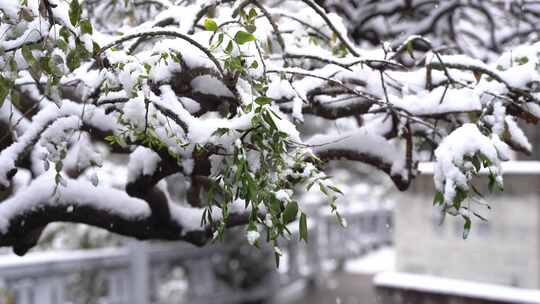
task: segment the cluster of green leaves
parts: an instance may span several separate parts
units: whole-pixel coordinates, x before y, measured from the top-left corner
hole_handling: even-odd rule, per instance
[[[349,52],[345,44],[341,43],[341,42],[338,38],[337,40],[337,36],[334,32],[333,34],[330,41],[332,45],[335,45],[332,48],[332,54],[338,57],[345,57]]]
[[[260,98],[251,123],[251,127],[246,130],[218,129],[214,135],[218,137],[233,135],[237,138],[232,156],[224,159],[224,164],[221,171],[213,179],[213,183],[218,187],[213,187],[208,194],[209,208],[216,205],[222,210],[222,220],[218,227],[216,237],[222,237],[229,214],[229,204],[234,201],[241,200],[245,202],[245,208],[251,208],[251,214],[247,230],[251,231],[258,230],[259,225],[266,227],[267,241],[278,247],[278,237],[291,234],[287,226],[296,219],[299,213],[302,220],[300,227],[300,238],[307,240],[307,221],[305,215],[299,211],[298,203],[291,199],[284,201],[276,197],[275,193],[284,189],[291,189],[293,185],[286,177],[292,161],[299,167],[302,160],[302,155],[293,154],[292,158],[288,153],[292,149],[288,134],[279,130],[276,121],[281,118],[275,113],[263,102],[264,98]],[[214,223],[209,210],[203,219],[203,225],[207,222]]]
[[[472,224],[471,215],[483,221],[488,221],[485,217],[470,208],[470,200],[476,201],[483,200],[484,196],[472,182],[468,182],[467,189],[456,185],[455,192],[455,196],[451,202],[447,202],[442,191],[436,191],[433,201],[433,205],[441,207],[442,216],[441,225],[444,220],[447,213],[454,216],[458,215],[462,217],[464,221],[463,238],[466,239],[470,232]],[[492,163],[490,159],[480,152],[464,157],[463,170],[470,172],[474,176],[480,176],[482,168],[488,169],[488,188],[490,193],[503,191],[503,187],[500,183],[496,173],[491,170]],[[491,207],[487,204],[483,204],[489,209]]]
[[[224,25],[219,25],[212,19],[205,20],[204,27],[213,33],[210,43],[210,48],[220,60],[231,79],[242,77],[251,84],[253,101],[240,110],[240,115],[252,115],[250,127],[244,130],[219,129],[212,135],[217,138],[225,136],[236,139],[236,143],[230,154],[223,156],[223,165],[217,174],[212,175],[212,186],[207,194],[208,206],[202,219],[202,225],[210,224],[216,227],[216,238],[222,238],[230,215],[230,204],[240,199],[251,212],[246,231],[257,232],[262,228],[266,230],[266,241],[273,245],[278,264],[280,253],[278,239],[292,237],[291,224],[297,220],[300,240],[308,241],[308,222],[306,214],[300,209],[298,201],[293,198],[295,187],[308,184],[308,189],[316,183],[331,202],[331,208],[344,223],[337,210],[336,197],[341,191],[328,183],[328,178],[312,164],[316,158],[302,145],[291,140],[288,134],[279,127],[281,118],[271,107],[272,100],[266,96],[267,75],[255,77],[250,72],[259,68],[259,64],[264,62],[261,54],[264,50],[254,34],[256,30],[255,20],[258,16],[257,9],[247,10],[241,10],[235,24],[240,25],[234,32],[227,32]],[[25,44],[20,51],[35,82],[41,82],[46,75],[48,95],[60,98],[58,88],[61,79],[66,72],[76,70],[84,61],[93,58],[101,48],[92,41],[92,50],[88,50],[88,36],[93,34],[92,22],[83,18],[83,13],[79,0],[70,0],[68,16],[70,24],[56,24],[59,35],[33,44]],[[168,149],[171,156],[179,158],[155,131],[159,126],[159,119],[150,116],[144,129],[131,123],[120,114],[118,120],[126,129],[105,138],[110,144],[125,147],[132,145],[142,145],[156,151]],[[13,80],[19,69],[13,55],[6,60],[8,73],[0,73],[0,102],[10,95],[17,94],[13,87]],[[139,96],[152,68],[148,63],[144,62],[131,95]],[[54,161],[57,187],[65,183],[62,174],[65,151],[60,148],[59,158]],[[184,142],[178,138],[178,146],[186,148],[190,146],[195,157],[206,152],[204,146]],[[160,60],[182,63],[182,55],[177,52],[166,52],[161,54]],[[256,59],[243,53],[242,48],[250,43],[257,47],[261,58]],[[112,64],[113,69],[119,71],[124,70],[128,62]],[[212,207],[218,207],[222,213],[219,220],[213,218]],[[103,83],[102,92],[108,94],[108,80]],[[267,43],[267,49],[272,51],[270,39]],[[171,129],[167,136],[176,137]],[[11,96],[12,101],[16,101],[16,96]],[[147,103],[144,110],[149,111]]]
[[[89,20],[81,18],[82,14],[81,6],[77,0],[70,1],[69,15],[69,19],[72,26],[81,30],[76,32],[66,24],[55,24],[53,28],[59,27],[59,37],[47,37],[39,42],[22,44],[21,47],[13,52],[2,53],[3,61],[5,63],[2,74],[0,74],[0,106],[7,96],[11,96],[11,100],[15,103],[19,100],[18,96],[18,92],[14,85],[13,79],[16,77],[19,67],[15,58],[17,52],[19,51],[28,66],[23,69],[27,69],[30,74],[36,83],[42,82],[42,76],[46,76],[45,95],[52,100],[58,101],[61,97],[58,88],[60,80],[65,73],[66,67],[71,71],[80,66],[82,60],[90,59],[95,52],[99,51],[99,46],[93,41],[93,51],[88,51],[80,37],[85,34],[91,35],[93,31],[92,25]],[[39,17],[34,16],[26,6],[27,2],[22,2],[19,15],[24,21],[29,22]],[[51,18],[49,20],[57,21],[55,18]]]
[[[176,143],[177,147],[184,149],[188,147],[190,143],[185,141],[178,136],[170,126],[158,119],[156,112],[151,113],[153,114],[149,114],[149,121],[147,126],[143,129],[139,126],[137,126],[120,115],[118,118],[118,122],[126,128],[119,133],[109,135],[104,138],[109,145],[121,147],[127,147],[134,144],[143,146],[154,151],[165,151],[173,158],[180,162],[181,160],[181,156],[160,137],[156,131],[156,127],[159,127],[165,131],[167,137],[173,138]]]
[[[280,254],[278,240],[283,237],[288,238],[292,235],[289,225],[298,219],[299,240],[307,241],[308,237],[307,215],[299,208],[298,202],[289,196],[285,199],[276,196],[276,192],[283,191],[292,195],[297,185],[307,185],[308,191],[314,184],[318,184],[320,191],[328,197],[332,210],[337,216],[341,225],[346,223],[337,210],[336,200],[341,191],[329,183],[329,178],[311,164],[318,161],[313,155],[308,155],[304,147],[290,139],[288,134],[280,130],[278,121],[283,119],[271,109],[272,99],[265,96],[268,81],[266,74],[256,78],[250,77],[249,70],[258,68],[259,62],[243,55],[241,46],[247,43],[253,43],[260,51],[271,51],[271,41],[267,43],[266,48],[260,46],[258,40],[253,34],[256,30],[255,21],[258,15],[257,10],[252,8],[248,11],[241,9],[235,24],[243,28],[230,35],[224,28],[227,24],[218,25],[214,19],[205,19],[204,24],[205,29],[214,33],[209,41],[212,51],[217,51],[222,44],[224,68],[231,74],[241,76],[248,80],[252,87],[254,99],[251,103],[243,107],[243,112],[254,112],[250,128],[246,130],[236,130],[221,128],[216,131],[214,136],[230,136],[239,138],[231,157],[225,157],[223,169],[213,179],[213,186],[208,195],[209,205],[203,216],[202,224],[216,224],[211,211],[212,206],[218,206],[221,210],[221,221],[217,222],[216,238],[222,238],[229,215],[229,204],[239,199],[244,201],[246,208],[251,208],[249,224],[246,231],[258,231],[260,226],[265,229],[267,242],[273,245],[277,264]]]
[[[273,245],[275,249],[276,262],[279,263],[280,251],[278,241],[281,237],[289,238],[292,234],[288,225],[298,219],[299,240],[307,241],[308,237],[307,215],[300,210],[298,202],[291,197],[297,185],[318,183],[324,193],[339,192],[337,188],[323,184],[327,178],[316,168],[310,164],[305,149],[291,140],[288,134],[279,129],[278,121],[282,118],[269,107],[270,98],[260,97],[254,101],[254,114],[251,120],[251,127],[246,130],[238,130],[223,128],[218,129],[213,135],[217,137],[227,136],[237,138],[232,155],[225,157],[221,170],[212,178],[214,186],[210,189],[207,197],[209,204],[202,220],[203,225],[209,223],[217,227],[215,238],[222,238],[230,212],[229,205],[233,202],[239,200],[244,202],[246,208],[250,208],[250,216],[247,231],[258,231],[260,226],[266,230],[266,241]],[[219,223],[212,217],[212,206],[218,206],[222,213]],[[333,209],[337,209],[335,199],[332,203]],[[279,192],[288,194],[286,195],[275,195]]]
[[[247,72],[247,68],[255,68],[258,66],[257,61],[252,61],[251,65],[248,67],[247,64],[246,56],[242,54],[241,47],[243,45],[250,42],[256,42],[257,38],[253,34],[256,29],[254,21],[257,16],[257,13],[255,9],[251,9],[247,15],[242,9],[238,22],[244,29],[235,32],[234,36],[227,32],[212,19],[206,19],[204,22],[205,29],[214,33],[211,38],[211,50],[215,50],[222,45],[225,44],[223,61],[225,69],[229,71],[232,74],[238,73],[243,76],[246,76]],[[238,51],[234,52],[235,47]],[[215,38],[217,34],[217,40]]]
[[[5,100],[5,99],[10,93],[17,96],[17,94],[18,94],[16,90],[12,90],[13,85],[13,81],[11,79],[7,78],[0,74],[0,107],[2,106]],[[12,95],[12,100],[15,100]]]
[[[53,153],[46,154],[44,161],[45,170],[49,170],[49,161],[54,164],[55,174],[55,186],[53,194],[57,192],[58,187],[62,186],[66,186],[66,181],[62,175],[62,171],[64,166],[64,161],[67,155],[68,151],[68,146],[66,142],[60,138],[54,141],[52,140],[48,143],[54,147],[54,151],[49,151]],[[64,131],[71,134],[76,130],[70,129]]]
[[[93,41],[93,48],[92,52],[86,49],[84,45],[80,40],[80,36],[87,34],[92,35],[93,29],[91,22],[87,19],[82,19],[82,9],[78,1],[79,0],[72,0],[70,3],[69,14],[69,18],[71,25],[80,29],[80,35],[69,30],[69,28],[65,26],[61,28],[60,33],[62,39],[58,43],[59,47],[67,54],[66,61],[68,68],[72,71],[80,66],[82,60],[88,59],[99,51],[99,45]],[[75,43],[75,48],[69,50],[69,37],[73,35]]]
[[[500,64],[497,65],[496,68],[499,71],[503,71],[507,70],[508,67],[511,67],[515,65],[520,66],[529,63],[530,59],[528,56],[513,56],[511,61],[506,65],[508,66],[504,66]],[[540,72],[540,62],[535,65],[536,70]],[[540,52],[536,54],[536,57],[540,57]],[[492,79],[490,78],[490,80],[494,80]]]
[[[2,72],[0,72],[0,107],[2,106],[6,98],[9,96],[13,104],[17,105],[19,101],[20,97],[20,92],[15,88],[14,81],[17,77],[19,69],[17,62],[15,58],[15,51],[10,53],[1,53],[3,64],[2,68]],[[29,71],[33,77],[37,76],[35,71],[41,67],[38,62],[33,57],[29,58],[29,53],[31,54],[28,45],[24,45],[23,48],[22,55],[26,60],[31,59],[34,66],[29,64],[32,69],[29,69]]]

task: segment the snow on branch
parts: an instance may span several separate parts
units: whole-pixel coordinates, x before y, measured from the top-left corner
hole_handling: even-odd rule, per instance
[[[37,242],[35,231],[41,232],[43,226],[53,222],[72,222],[88,224],[114,232],[140,239],[154,239],[183,240],[194,244],[201,245],[211,239],[211,228],[207,226],[201,226],[200,221],[203,214],[203,209],[182,206],[172,202],[167,202],[171,212],[171,219],[167,222],[156,221],[147,202],[143,200],[128,196],[124,191],[103,186],[95,186],[87,181],[67,179],[62,187],[54,183],[54,172],[48,172],[34,180],[17,194],[0,204],[0,245],[5,246],[14,246],[17,254],[23,254]],[[235,220],[230,224],[241,224],[245,219],[241,213],[231,213]],[[220,211],[213,209],[216,220],[220,218]]]
[[[337,196],[341,193],[325,174],[328,162],[342,160],[366,163],[388,175],[399,190],[406,190],[414,180],[418,161],[436,161],[436,202],[447,212],[469,220],[461,203],[478,192],[472,181],[482,167],[490,169],[489,184],[493,190],[503,187],[500,164],[510,156],[509,149],[531,154],[533,146],[522,129],[523,123],[536,124],[540,121],[540,43],[519,44],[508,35],[535,40],[532,30],[538,17],[536,7],[527,5],[529,20],[496,2],[479,4],[468,1],[361,1],[340,1],[154,1],[147,5],[104,1],[92,4],[75,0],[30,0],[20,3],[0,1],[2,35],[0,39],[0,185],[7,199],[0,203],[0,245],[12,246],[21,254],[34,246],[40,231],[50,222],[65,221],[85,223],[137,238],[180,239],[200,245],[211,238],[221,238],[228,227],[243,224],[251,242],[257,244],[260,230],[265,230],[278,255],[280,238],[289,236],[288,224],[297,221],[301,239],[307,240],[306,218],[297,191],[316,184],[329,201],[330,210],[340,218]],[[11,185],[16,172],[32,172],[29,186]],[[129,173],[124,176],[109,173],[106,168],[111,163]],[[186,188],[180,199],[172,197],[170,189]],[[518,33],[512,28],[514,20],[526,24]]]

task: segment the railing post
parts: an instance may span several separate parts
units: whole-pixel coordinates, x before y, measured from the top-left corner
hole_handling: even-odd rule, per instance
[[[131,241],[128,246],[130,254],[130,267],[132,283],[131,297],[132,295],[131,303],[136,304],[150,304],[149,275],[149,258],[146,243],[139,241]]]
[[[308,280],[309,287],[315,288],[321,285],[322,281],[321,277],[322,269],[322,262],[321,249],[324,245],[321,239],[321,229],[323,225],[321,225],[324,221],[322,217],[320,217],[315,220],[317,221],[310,231],[310,234],[308,242],[306,245],[307,253],[306,251],[307,256],[308,264],[310,268],[310,272]]]

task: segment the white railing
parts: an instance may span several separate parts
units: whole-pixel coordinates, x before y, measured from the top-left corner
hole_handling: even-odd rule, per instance
[[[191,303],[236,303],[248,300],[265,299],[271,298],[279,288],[300,280],[316,279],[322,270],[322,261],[331,259],[344,260],[360,256],[377,246],[391,242],[391,214],[389,209],[367,209],[344,213],[349,225],[346,229],[340,227],[334,215],[322,214],[310,217],[309,240],[307,244],[299,243],[296,237],[282,245],[284,254],[279,272],[273,272],[265,278],[259,287],[242,290],[231,288],[217,277],[212,261],[233,249],[222,243],[199,248],[183,243],[149,244],[145,242],[134,242],[124,248],[42,253],[30,254],[26,257],[22,258],[12,256],[0,257],[0,304],[56,304],[79,303],[81,299],[76,288],[91,290],[94,295],[99,295],[99,303],[108,304]],[[185,271],[186,288],[179,299],[160,299],[160,289],[173,270],[180,267]]]

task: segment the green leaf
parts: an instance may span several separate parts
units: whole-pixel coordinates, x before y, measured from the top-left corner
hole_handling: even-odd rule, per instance
[[[461,203],[467,198],[468,194],[468,192],[459,187],[457,187],[456,190],[456,194],[453,201],[453,205],[458,211],[461,207]]]
[[[53,75],[53,72],[51,68],[51,58],[49,55],[45,55],[45,56],[39,58],[39,62],[40,68],[50,75]]]
[[[471,221],[469,217],[464,215],[461,216],[465,219],[463,234],[463,239],[467,239],[470,232],[471,226]]]
[[[522,65],[528,63],[529,61],[528,57],[524,56],[522,57],[520,57],[516,59],[516,62],[520,65]]]
[[[270,199],[270,205],[269,203],[270,211],[273,213],[277,215],[281,213],[282,203],[281,201],[272,196]]]
[[[152,66],[148,63],[144,63],[143,66],[145,70],[146,74],[149,74],[152,68]]]
[[[214,136],[216,136],[220,137],[228,133],[229,133],[230,129],[228,128],[219,128],[211,134]]]
[[[497,181],[496,175],[492,173],[490,173],[488,177],[489,179],[488,188],[490,192],[501,192],[504,190],[502,186]]]
[[[273,50],[273,45],[272,40],[269,35],[267,38],[266,45],[266,47],[268,52],[272,52]]]
[[[36,60],[31,50],[28,45],[23,45],[21,48],[21,52],[23,56],[23,57],[29,66],[31,66],[35,64],[36,62]]]
[[[11,90],[10,96],[11,100],[11,103],[16,106],[20,106],[20,93],[16,90]],[[2,102],[0,100],[0,107]]]
[[[433,205],[435,206],[441,204],[441,206],[444,202],[444,196],[442,192],[438,191],[435,194],[433,201]]]
[[[264,96],[260,96],[255,99],[255,103],[262,106],[265,105],[270,104],[272,101],[272,99],[268,97]]]
[[[206,19],[203,25],[205,29],[209,31],[216,32],[218,30],[218,26],[216,22],[212,19]]]
[[[319,190],[327,196],[329,196],[329,194],[327,190],[325,185],[319,182],[318,185],[319,183]]]
[[[241,70],[243,69],[243,64],[240,56],[236,56],[229,59],[229,64],[231,69],[240,71]]]
[[[93,32],[93,29],[91,24],[89,20],[85,19],[85,20],[80,21],[80,25],[81,33],[84,34],[90,34],[90,36]]]
[[[65,52],[68,50],[68,46],[66,42],[63,40],[57,40],[57,47]]]
[[[75,39],[76,49],[80,58],[85,59],[86,59],[90,58],[92,54],[87,50],[85,46],[79,38],[78,37]]]
[[[224,53],[230,54],[232,52],[233,48],[233,46],[232,41],[229,41],[224,51],[226,52]]]
[[[258,194],[257,190],[257,186],[256,184],[250,176],[249,173],[247,176],[246,174],[247,180],[247,186],[248,184],[247,191],[247,196],[249,200],[253,202],[256,201],[257,195]]]
[[[287,224],[295,220],[298,212],[298,205],[296,202],[292,201],[293,202],[289,202],[285,208],[285,209],[282,216],[283,216],[283,221],[286,225]]]
[[[406,45],[405,46],[407,51],[409,55],[412,59],[415,59],[414,54],[414,47],[412,43],[412,41],[408,41]]]
[[[268,112],[264,112],[262,115],[263,118],[265,122],[267,122],[273,130],[278,130],[277,126]]]
[[[9,60],[8,65],[9,63],[9,69],[12,71],[16,71],[17,69],[17,65],[18,67],[16,60],[15,61],[14,56],[12,56]]]
[[[0,75],[0,108],[3,104],[5,99],[9,93],[10,91],[10,84],[9,80]]]
[[[235,35],[234,39],[237,43],[241,45],[248,42],[257,40],[256,39],[256,37],[254,35],[244,31],[238,31]]]
[[[71,0],[70,6],[69,9],[69,15],[70,23],[74,26],[76,26],[80,21],[82,10],[78,1],[79,0]]]
[[[71,50],[68,54],[66,59],[67,61],[66,63],[69,69],[72,71],[80,66],[81,62],[81,60],[77,51],[75,50]]]
[[[55,166],[55,170],[58,172],[62,171],[63,167],[63,162],[61,161],[57,162],[56,162]]]
[[[71,33],[67,27],[63,26],[64,27],[61,27],[59,32],[61,37],[67,42],[68,40],[69,42],[69,38],[71,35]]]
[[[31,75],[35,80],[39,80],[41,75],[41,68],[40,64],[33,55],[32,51],[28,45],[23,45],[21,49],[21,52],[27,64],[28,64],[28,68]]]
[[[490,159],[488,158],[483,154],[479,153],[478,156],[482,161],[484,167],[486,168],[492,165],[492,163]]]
[[[302,212],[300,217],[299,226],[299,231],[300,235],[299,236],[300,240],[305,240],[303,241],[307,242],[308,236],[307,222],[307,218],[305,214]]]
[[[257,13],[255,9],[253,8],[251,8],[248,14],[248,18],[250,19],[254,19],[257,15]]]

